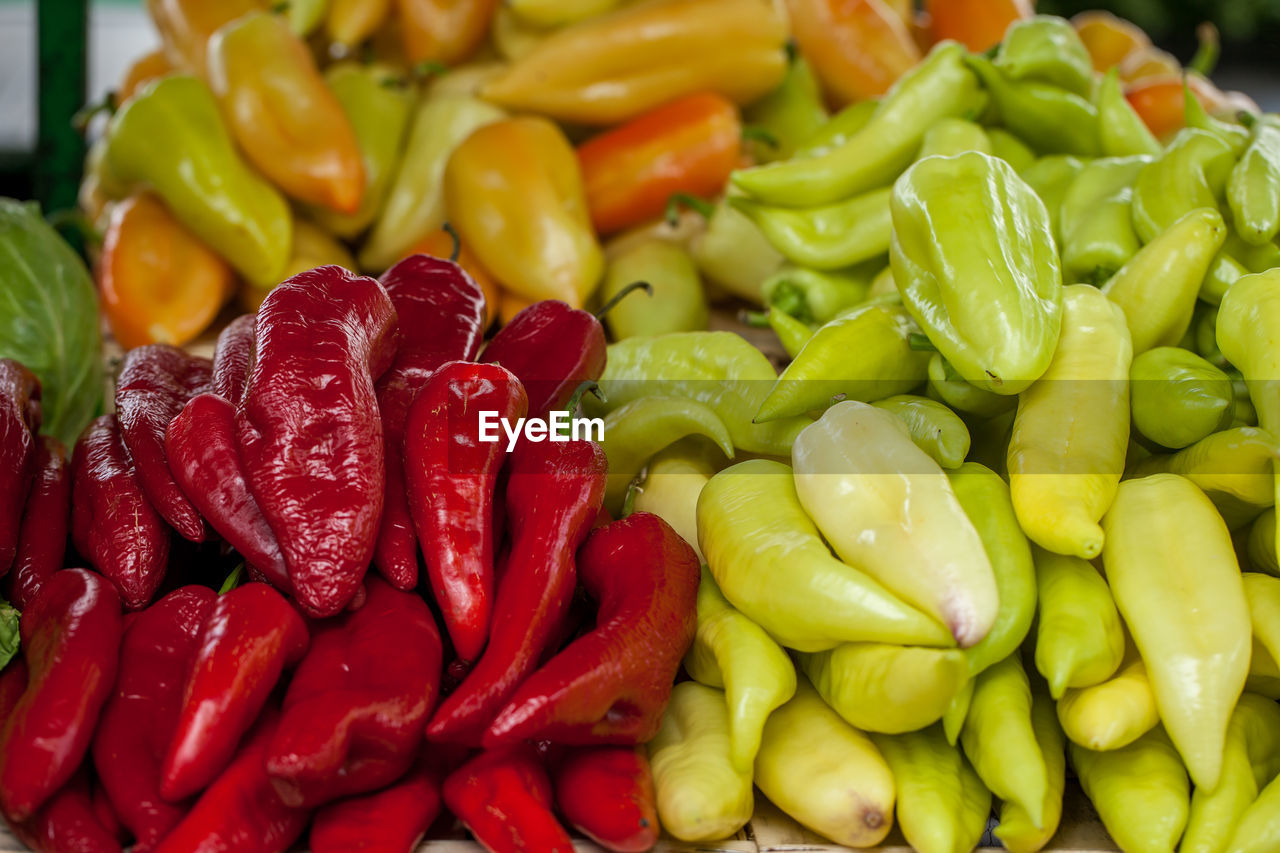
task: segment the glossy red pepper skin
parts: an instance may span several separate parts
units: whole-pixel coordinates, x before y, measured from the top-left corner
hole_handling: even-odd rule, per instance
[[[279,542],[298,601],[311,615],[322,617],[338,613],[352,601],[370,564],[382,514],[384,489],[384,447],[373,383],[392,363],[397,348],[397,314],[384,288],[374,279],[355,275],[338,266],[324,266],[295,275],[269,293],[258,312],[254,358],[244,398],[237,411],[237,434],[249,486]]]
[[[294,590],[277,538],[249,488],[235,435],[235,407],[218,394],[201,394],[191,399],[168,426],[165,446],[170,468],[177,483],[214,530],[244,557],[255,578],[269,583],[287,594]]]
[[[367,599],[361,608],[316,625],[309,650],[294,675],[284,700],[282,721],[267,751],[266,769],[283,803],[313,808],[339,798],[376,790],[396,780],[409,768],[423,741],[423,728],[438,696],[442,662],[442,642],[429,606],[416,593],[397,590],[378,578],[366,579]]]
[[[94,420],[80,437],[74,450],[72,462],[72,538],[78,552],[115,585],[125,606],[132,610],[142,608],[151,601],[164,578],[170,547],[170,530],[146,497],[124,443],[115,415],[105,415]]]
[[[120,600],[111,584],[100,576],[79,568],[56,572],[21,616],[20,629],[23,653],[29,675],[25,690],[0,730],[0,811],[18,823],[32,816],[75,773],[87,751],[101,710],[111,690],[116,676],[122,627]]]
[[[132,836],[120,821],[118,816],[99,780],[96,776],[90,787],[90,797],[93,814],[96,821],[113,839],[123,846],[132,840]],[[132,849],[132,853],[145,853],[135,845]]]
[[[111,828],[103,825],[92,798],[87,769],[81,768],[66,784],[51,796],[43,806],[23,822],[7,821],[15,836],[36,853],[120,853],[121,845]]]
[[[6,485],[0,492],[0,577],[10,570],[15,558],[26,499],[35,471],[35,436],[40,424],[40,383],[33,373],[21,364],[8,359],[0,359],[0,482]]]
[[[499,365],[454,361],[441,366],[427,381],[412,404],[404,428],[405,477],[409,502],[435,600],[440,608],[456,654],[464,662],[477,660],[489,635],[494,584],[494,494],[500,468],[506,456],[507,437],[495,423],[498,441],[481,442],[481,413],[496,413],[498,418],[514,424],[526,415],[528,402],[518,378]]]
[[[441,761],[424,758],[419,759],[404,777],[383,790],[351,798],[333,804],[316,814],[309,837],[309,849],[314,853],[412,853],[441,811],[441,788],[445,773]]]
[[[178,825],[164,838],[156,849],[160,853],[278,853],[289,849],[302,834],[310,817],[310,811],[288,806],[280,800],[265,771],[265,754],[279,721],[279,713],[272,708],[264,712],[237,751],[234,758],[200,796]]]
[[[386,271],[380,279],[396,309],[401,329],[400,345],[393,365],[378,382],[377,392],[382,421],[386,464],[386,496],[374,560],[381,574],[398,589],[414,589],[418,581],[417,541],[406,491],[403,456],[406,417],[415,396],[435,370],[448,361],[474,359],[481,343],[484,328],[485,300],[482,288],[459,265],[449,260],[420,254],[407,257]]]
[[[218,336],[212,364],[212,391],[233,404],[239,404],[247,385],[249,369],[254,353],[256,314],[245,314],[230,322]]]
[[[182,819],[187,804],[174,804],[160,797],[161,766],[176,726],[187,673],[195,655],[203,624],[217,602],[218,595],[207,587],[187,586],[174,591],[134,617],[124,633],[120,653],[120,666],[114,690],[103,711],[92,745],[95,769],[117,815],[136,840],[135,851],[151,850]]]
[[[70,523],[71,505],[71,478],[64,447],[55,439],[44,435],[35,451],[35,474],[24,511],[13,569],[9,577],[8,597],[20,611],[28,607],[45,581],[63,566]]]
[[[506,509],[511,548],[497,572],[498,586],[489,641],[486,650],[458,688],[441,703],[428,728],[428,739],[476,746],[491,722],[523,681],[537,667],[567,615],[576,583],[574,553],[590,531],[602,501],[607,465],[603,451],[591,441],[534,442],[521,441],[511,455],[509,480],[506,489]]]
[[[521,853],[531,851],[570,853],[574,848],[568,834],[553,815],[551,785],[541,757],[533,745],[523,743],[481,753],[445,778],[443,793],[445,804],[454,815],[465,824],[477,841],[491,853]]]
[[[659,837],[655,787],[648,760],[642,747],[605,745],[569,748],[559,759],[552,762],[552,776],[557,807],[568,822],[604,848],[619,853],[642,853],[654,847]]]
[[[309,640],[306,624],[290,604],[268,584],[248,583],[220,596],[201,626],[193,661],[186,677],[174,732],[162,762],[160,792],[165,800],[178,801],[201,790],[226,768],[245,732],[254,724],[285,668],[297,663],[305,655]]]
[[[501,364],[516,375],[524,386],[529,399],[528,416],[543,418],[553,409],[563,409],[582,382],[598,380],[605,369],[607,344],[601,322],[591,314],[554,299],[537,302],[522,310],[492,338],[481,355],[481,362]]]
[[[200,514],[174,480],[165,452],[165,436],[168,425],[191,397],[210,388],[213,367],[209,360],[192,356],[173,346],[154,344],[130,349],[125,355],[115,394],[116,414],[121,433],[144,493],[160,516],[183,537],[194,542],[204,541],[206,529]]]
[[[561,743],[642,743],[655,736],[681,661],[694,639],[700,562],[690,545],[657,515],[639,512],[593,531],[577,554],[578,576],[585,590],[599,604],[595,627],[571,643],[524,682],[486,732],[483,745],[491,747],[526,739],[546,739]]]

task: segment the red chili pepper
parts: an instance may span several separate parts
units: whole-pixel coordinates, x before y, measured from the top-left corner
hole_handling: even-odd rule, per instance
[[[237,853],[278,853],[289,849],[302,834],[310,818],[310,811],[288,806],[280,800],[265,771],[265,754],[280,721],[279,712],[268,708],[248,734],[232,760],[203,793],[182,820],[156,848],[156,853],[180,853],[230,851]]]
[[[481,355],[480,362],[500,364],[515,374],[528,394],[528,417],[543,418],[552,410],[564,408],[577,388],[585,381],[599,379],[605,368],[607,345],[603,328],[596,316],[555,300],[543,300],[523,309],[491,339]]]
[[[93,802],[87,769],[81,767],[69,781],[49,798],[32,816],[21,822],[6,820],[15,836],[24,844],[38,853],[120,853],[121,845],[110,828],[103,826]]]
[[[243,397],[254,352],[256,315],[245,314],[230,322],[217,337],[212,367],[212,388],[214,392],[237,406]]]
[[[27,687],[28,673],[25,663],[21,658],[14,658],[0,673],[0,719],[7,720]]]
[[[367,600],[361,608],[319,624],[308,652],[295,673],[285,698],[282,721],[267,752],[266,769],[281,799],[288,805],[315,807],[341,797],[377,790],[405,774],[422,742],[424,726],[437,698],[442,664],[441,639],[432,614],[425,601],[415,593],[399,591],[375,577],[366,580]]]
[[[201,586],[185,586],[173,592],[137,614],[125,631],[121,645],[119,671],[114,691],[105,706],[93,742],[93,764],[119,818],[137,841],[137,850],[151,850],[182,818],[188,804],[168,802],[160,796],[161,765],[177,724],[187,672],[195,656],[203,624],[220,597],[212,590]]]
[[[574,848],[567,833],[552,813],[551,785],[541,757],[533,745],[522,743],[514,746],[482,752],[445,778],[443,789],[444,801],[451,812],[466,825],[478,842],[491,853],[530,851],[571,853]]]
[[[197,650],[185,680],[177,722],[162,765],[160,791],[164,800],[177,801],[200,791],[228,765],[244,733],[253,725],[284,670],[301,660],[309,644],[307,628],[295,610],[278,592],[263,583],[249,583],[220,596],[200,629]]]
[[[435,370],[448,361],[474,359],[481,343],[485,319],[485,300],[482,288],[455,262],[427,255],[413,255],[392,266],[381,278],[399,317],[401,341],[393,366],[378,381],[377,392],[382,421],[386,466],[386,496],[374,560],[381,574],[398,589],[413,590],[418,582],[417,542],[406,492],[403,461],[405,423],[412,400]]]
[[[44,582],[63,566],[69,529],[71,506],[71,480],[63,446],[55,438],[44,436],[36,449],[35,462],[36,472],[23,515],[13,570],[9,577],[9,598],[19,610],[25,610],[35,598]]]
[[[382,513],[385,480],[383,438],[374,389],[375,380],[391,365],[397,346],[397,315],[385,290],[374,279],[355,275],[338,266],[324,266],[295,275],[269,293],[258,312],[254,360],[245,396],[237,411],[237,434],[249,486],[278,540],[299,601],[312,616],[329,616],[340,612],[356,596],[371,560]]]
[[[568,749],[558,760],[551,762],[556,805],[570,824],[606,849],[620,853],[642,853],[653,848],[659,836],[655,788],[648,760],[641,746],[588,746]]]
[[[529,678],[519,688],[485,734],[484,746],[491,747],[526,739],[548,739],[560,743],[643,743],[656,735],[679,665],[693,640],[696,627],[696,600],[701,563],[690,545],[657,515],[640,512],[591,532],[577,555],[578,575],[583,586],[599,605],[595,628],[574,641]]]
[[[526,415],[528,402],[519,380],[502,366],[456,361],[443,365],[428,379],[410,409],[404,429],[405,472],[410,506],[433,592],[458,657],[467,662],[477,659],[488,637],[492,607],[494,563],[493,502],[498,473],[504,459],[506,436],[494,421],[497,442],[481,442],[481,413],[495,413],[498,419],[514,423]]]
[[[249,487],[235,437],[235,410],[233,404],[217,394],[202,394],[193,398],[169,424],[165,445],[171,471],[181,488],[217,533],[244,557],[255,578],[265,581],[290,594],[293,588],[279,544]]]
[[[162,518],[185,538],[196,543],[204,540],[206,531],[203,519],[174,480],[165,453],[165,433],[168,425],[191,397],[209,389],[213,367],[208,359],[194,357],[175,347],[163,344],[136,347],[126,353],[115,396],[116,412],[121,434],[145,495]]]
[[[125,606],[132,610],[142,608],[152,600],[164,577],[170,548],[170,530],[145,496],[123,440],[115,415],[104,415],[94,420],[80,437],[74,450],[72,464],[72,538],[78,552],[115,585]]]
[[[573,555],[590,530],[602,501],[608,463],[601,448],[588,441],[540,442],[521,441],[512,453],[505,501],[512,548],[500,568],[491,631],[487,649],[459,687],[440,706],[427,730],[429,739],[475,745],[494,718],[522,682],[539,664],[550,640],[566,617],[576,582]]]
[[[0,810],[19,823],[33,815],[75,772],[86,754],[98,717],[115,681],[122,627],[119,596],[105,579],[83,569],[60,570],[45,583],[40,593],[22,615],[20,625],[22,648],[29,676],[26,688],[0,731]]]
[[[35,471],[35,436],[40,424],[40,383],[33,373],[17,362],[0,358],[0,483],[7,484],[0,491],[0,577],[8,572],[15,558],[26,499]]]
[[[90,787],[90,799],[92,812],[96,821],[106,833],[118,843],[124,845],[132,840],[132,836],[121,822],[116,812],[99,780],[95,778]],[[131,849],[132,853],[145,853],[146,848],[135,844]]]

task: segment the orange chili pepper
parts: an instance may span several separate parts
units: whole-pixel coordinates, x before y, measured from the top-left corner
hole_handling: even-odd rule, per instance
[[[457,245],[457,255],[454,259],[462,269],[470,275],[481,288],[485,297],[485,324],[487,328],[497,317],[502,298],[502,292],[490,273],[483,267],[473,253],[459,241]],[[440,258],[453,258],[455,246],[454,238],[444,228],[432,232],[419,241],[408,251],[408,255],[425,254]]]
[[[602,235],[661,216],[672,195],[680,192],[702,197],[717,196],[740,161],[742,131],[736,106],[719,94],[703,92],[679,98],[592,138],[580,146],[577,151],[593,225]]]
[[[325,31],[334,42],[347,47],[359,45],[375,33],[389,17],[391,10],[391,0],[330,0],[325,23]]]
[[[1095,70],[1104,72],[1110,68],[1119,65],[1133,53],[1151,47],[1151,42],[1143,30],[1130,22],[1105,11],[1093,10],[1079,13],[1071,19],[1072,23],[1090,55]]]
[[[937,41],[952,39],[960,42],[974,52],[985,51],[1002,41],[1008,27],[1016,20],[1030,17],[1034,14],[1030,0],[926,0],[925,8],[931,17],[933,39]]]
[[[258,0],[147,0],[147,8],[153,22],[161,37],[164,52],[173,66],[203,77],[206,69],[206,50],[208,42],[213,33],[228,23],[250,12],[261,9],[264,4]]]
[[[920,53],[907,24],[896,10],[883,0],[786,0],[792,32],[801,53],[811,64],[829,98],[841,105],[878,96],[886,92],[899,77],[919,61]]]
[[[282,16],[255,12],[221,29],[211,41],[209,60],[210,87],[220,102],[229,128],[249,162],[291,197],[349,214],[358,210],[365,189],[365,173],[362,154],[352,125],[338,100],[325,84],[306,45],[291,30]]]
[[[1185,126],[1185,113],[1184,78],[1180,74],[1144,78],[1126,87],[1125,96],[1146,125],[1158,139],[1164,140]],[[1260,110],[1256,103],[1240,92],[1224,92],[1200,74],[1188,73],[1184,76],[1187,85],[1209,114],[1214,115],[1243,111],[1258,114]]]
[[[112,94],[112,101],[116,109],[149,82],[172,73],[176,70],[165,51],[161,47],[141,55],[130,64],[118,87]]]
[[[411,64],[430,61],[451,65],[466,59],[480,46],[488,32],[498,4],[497,0],[397,0],[401,31],[406,57]]]
[[[126,349],[149,343],[164,343],[180,346],[194,339],[209,326],[234,288],[236,278],[229,264],[181,225],[156,196],[139,193],[116,205],[110,215],[97,268],[102,307],[116,339]]]

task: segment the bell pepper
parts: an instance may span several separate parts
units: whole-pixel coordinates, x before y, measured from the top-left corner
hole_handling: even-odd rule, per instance
[[[288,257],[293,225],[285,199],[239,157],[209,87],[195,77],[174,74],[148,85],[113,116],[107,132],[106,163],[123,183],[150,185],[178,221],[250,281],[264,285],[276,283]]]
[[[195,653],[187,670],[173,733],[161,762],[159,790],[163,798],[172,802],[197,793],[225,773],[233,772],[238,743],[260,715],[283,670],[301,660],[308,649],[308,631],[300,616],[279,593],[263,583],[248,583],[221,595],[200,626]],[[264,760],[267,747],[263,744],[259,760]]]
[[[605,321],[614,339],[688,331],[699,331],[707,329],[709,313],[706,296],[698,271],[690,254],[681,245],[658,239],[653,239],[616,253],[609,259],[600,297],[609,304],[635,282],[646,282],[652,290],[648,300],[635,297],[613,304],[605,315]]]
[[[161,762],[175,728],[187,670],[196,654],[200,630],[218,596],[207,587],[185,586],[171,593],[135,616],[124,633],[120,651],[119,673],[112,693],[105,706],[92,744],[95,768],[115,811],[139,847],[151,850],[183,817],[185,804],[167,802],[159,794]]]
[[[439,687],[442,651],[440,636],[428,606],[416,593],[400,591],[373,577],[366,583],[367,597],[363,607],[317,626],[308,651],[294,674],[284,699],[281,721],[266,752],[266,771],[281,801],[290,806],[313,808],[341,797],[373,791],[392,783],[409,769]]]
[[[384,270],[408,254],[418,241],[439,230],[446,217],[443,178],[448,160],[456,147],[476,129],[503,119],[505,115],[500,109],[468,95],[434,96],[429,94],[418,103],[409,121],[403,152],[385,195],[385,200],[359,253],[360,267],[375,270]]]
[[[1086,98],[1090,97],[1094,84],[1094,71],[1090,54],[1073,26],[1065,19],[1050,14],[1015,20],[1005,33],[994,59],[994,65],[1009,79],[1015,81],[1031,80],[1049,84]]]
[[[329,265],[293,277],[269,293],[257,317],[255,358],[245,395],[236,412],[237,436],[249,486],[277,538],[300,604],[315,615],[332,615],[342,610],[356,593],[374,552],[383,507],[384,485],[383,431],[378,414],[374,383],[392,364],[398,339],[396,311],[385,289],[375,281]],[[315,386],[314,376],[331,377],[324,387]]]
[[[920,52],[905,22],[884,0],[788,0],[786,6],[792,33],[801,54],[811,63],[829,100],[841,105],[882,95],[920,60]]]
[[[1119,156],[1140,155],[1159,156],[1162,152],[1162,146],[1122,90],[1117,70],[1113,69],[1105,74],[1100,84],[1095,99],[1099,116],[1099,140],[1101,152],[1107,156]]]
[[[757,141],[748,141],[747,148],[759,163],[790,159],[799,148],[813,138],[830,120],[813,66],[798,53],[790,58],[786,74],[777,88],[744,109],[743,117],[748,126],[762,130],[766,137]]]
[[[65,450],[55,438],[43,436],[35,452],[35,472],[23,515],[6,594],[19,611],[25,610],[35,598],[43,584],[63,566],[71,512],[71,479]]]
[[[0,726],[0,808],[8,819],[21,823],[35,814],[74,774],[88,750],[101,710],[112,690],[117,671],[122,624],[119,598],[108,581],[86,570],[74,569],[55,572],[21,616],[21,642],[27,676],[25,688]]]
[[[576,578],[573,554],[589,533],[603,500],[606,461],[603,452],[590,441],[575,440],[555,442],[520,442],[510,458],[511,471],[506,488],[506,515],[511,547],[498,569],[499,582],[494,605],[488,646],[457,689],[441,703],[427,729],[429,740],[477,744],[525,679],[534,672],[553,635],[566,617]]]
[[[21,364],[10,359],[0,359],[0,470],[7,485],[0,495],[0,578],[9,571],[17,554],[25,506],[36,472],[37,442],[35,437],[41,422],[41,383],[34,373]]]
[[[1074,744],[1068,745],[1071,763],[1086,794],[1092,802],[1109,834],[1122,849],[1143,850],[1173,850],[1182,836],[1188,817],[1191,791],[1186,771],[1178,754],[1163,728],[1156,728],[1129,745],[1113,751],[1095,752]]]
[[[959,44],[949,43],[936,46],[917,67],[900,78],[864,126],[841,144],[822,154],[735,172],[731,178],[734,185],[760,201],[781,206],[816,206],[837,202],[878,187],[887,186],[913,161],[925,132],[938,120],[950,116],[964,116],[984,97],[978,80],[964,63],[965,51]]]
[[[1157,347],[1135,358],[1130,373],[1132,420],[1135,429],[1156,444],[1175,449],[1184,448],[1215,432],[1229,427],[1234,416],[1235,401],[1230,379],[1225,373],[1193,352],[1175,347]]]
[[[176,67],[162,46],[142,54],[131,62],[119,84],[110,95],[112,105],[117,109],[137,92],[153,81],[176,71]],[[193,69],[201,74],[203,69]]]
[[[446,776],[443,788],[443,799],[450,811],[461,820],[480,844],[492,853],[512,853],[523,850],[540,850],[549,853],[572,853],[573,845],[567,833],[552,814],[552,786],[541,758],[531,744],[522,743],[512,746],[483,752]]]
[[[1244,241],[1254,245],[1263,245],[1271,242],[1280,229],[1280,120],[1273,116],[1262,116],[1253,122],[1252,141],[1232,170],[1228,181],[1227,198],[1235,227]]]
[[[890,255],[894,278],[905,306],[938,349],[966,380],[987,390],[1006,395],[1020,393],[1047,370],[1058,339],[1062,316],[1061,271],[1048,217],[1038,197],[1004,162],[976,152],[949,158],[933,158],[917,163],[895,184],[892,197],[893,239]],[[936,229],[938,222],[978,222],[978,227]],[[994,337],[989,334],[994,311],[1006,333]],[[994,219],[988,211],[1001,211]]]
[[[606,849],[618,853],[642,853],[653,848],[657,841],[659,833],[654,784],[648,760],[641,747],[609,746],[590,746],[570,750],[551,766],[556,804],[570,824]]]
[[[913,442],[940,466],[947,469],[959,469],[968,453],[971,438],[962,419],[945,405],[927,398],[910,395],[896,395],[873,402],[873,406],[888,411],[900,419],[907,428]]]
[[[609,125],[621,123],[678,97],[700,91],[713,91],[738,104],[750,103],[778,86],[786,70],[785,28],[771,5],[755,0],[712,0],[693,4],[675,0],[659,0],[653,3],[628,6],[612,13],[568,27],[544,39],[532,51],[482,87],[480,96],[508,109],[538,113],[560,121],[590,125]],[[675,67],[653,61],[657,56],[682,57]],[[735,46],[728,54],[721,49],[728,42]]]
[[[445,774],[440,760],[420,757],[410,771],[398,781],[380,791],[346,799],[330,805],[315,816],[308,840],[309,849],[315,853],[345,853],[357,849],[379,850],[395,853],[414,850],[441,811],[441,788]]]
[[[400,27],[402,49],[408,63],[437,62],[449,68],[469,58],[482,44],[498,8],[497,0],[397,0],[396,6]]]
[[[1062,196],[1058,231],[1065,281],[1096,283],[1105,282],[1139,250],[1141,245],[1133,226],[1131,208],[1132,188],[1138,174],[1150,159],[1143,156],[1100,158],[1082,166]]]
[[[132,196],[113,207],[96,268],[102,308],[117,340],[126,350],[153,342],[182,346],[200,335],[211,323],[235,287],[236,275],[226,261],[175,219],[162,202],[148,192]]]
[[[373,558],[382,575],[399,589],[414,589],[418,580],[417,540],[406,488],[404,457],[406,420],[415,395],[442,364],[457,359],[472,360],[480,347],[486,301],[477,284],[452,261],[419,255],[407,258],[386,271],[381,280],[396,311],[402,337],[391,367],[378,381],[376,388],[381,419],[386,481],[383,512]]]
[[[659,517],[646,513],[636,513],[595,530],[583,544],[576,560],[580,582],[599,607],[596,630],[586,632],[524,681],[485,732],[484,743],[490,748],[527,739],[549,739],[561,743],[643,743],[655,735],[675,676],[695,634],[698,560],[691,548]],[[599,663],[608,660],[611,665],[603,672]]]
[[[1051,551],[1093,559],[1103,551],[1103,535],[1098,523],[1109,507],[1122,474],[1129,437],[1129,374],[1134,352],[1122,309],[1091,285],[1069,285],[1062,289],[1062,332],[1051,361],[1040,380],[1021,394],[1007,456],[1013,504],[1022,527],[1032,541]]]
[[[1098,109],[1093,103],[1076,93],[1035,79],[1013,80],[990,60],[982,56],[971,56],[967,60],[969,66],[986,87],[1005,127],[1043,153],[1066,153],[1092,157],[1099,153],[1100,126]]]
[[[950,634],[935,621],[907,605],[862,571],[835,559],[800,503],[788,466],[768,460],[750,460],[725,469],[705,484],[698,502],[699,541],[709,567],[727,601],[785,646],[800,651],[822,651],[846,642],[874,642],[942,646],[951,644]],[[785,553],[792,582],[778,587],[772,568]]]
[[[209,83],[220,104],[229,129],[250,162],[291,198],[353,215],[359,210],[365,190],[366,174],[358,137],[340,102],[324,82],[306,45],[291,31],[285,19],[267,12],[251,13],[220,29],[210,41]]]
[[[1160,720],[1146,667],[1133,644],[1128,642],[1121,666],[1111,678],[1091,686],[1066,689],[1058,701],[1057,715],[1068,739],[1090,750],[1107,751],[1125,747],[1160,724]]]
[[[1047,680],[1052,698],[1060,699],[1068,688],[1090,687],[1102,683],[1113,676],[1121,664],[1125,648],[1124,630],[1114,601],[1103,577],[1084,558],[1057,554],[1038,548],[1033,552],[1038,592],[1038,618],[1034,660],[1037,669]]]
[[[324,17],[325,32],[332,41],[348,50],[358,47],[380,29],[392,13],[392,0],[328,0],[328,8]]]
[[[94,807],[87,768],[81,768],[65,785],[52,795],[40,809],[24,821],[17,822],[5,816],[6,821],[18,840],[32,850],[53,853],[60,851],[76,851],[80,853],[119,853],[122,849],[120,842],[101,821]]]
[[[136,467],[130,458],[115,415],[104,415],[92,422],[76,444],[72,460],[72,538],[77,551],[114,584],[126,607],[134,611],[146,606],[154,596],[165,575],[170,547],[170,531],[147,498],[142,488]]]
[[[929,17],[929,34],[935,42],[954,38],[970,50],[976,52],[986,51],[1001,42],[1010,26],[1017,21],[1030,18],[1033,14],[1032,4],[1026,0],[929,0],[923,5]]]
[[[787,265],[766,279],[762,287],[763,303],[770,308],[775,308],[806,323],[825,324],[871,297],[870,289],[883,264],[877,259],[842,270],[818,270],[803,266]]]
[[[885,187],[837,203],[802,209],[765,205],[745,198],[730,198],[730,203],[748,216],[783,256],[796,264],[822,270],[832,270],[864,262],[882,255],[889,250],[891,228],[890,213],[891,188]]]
[[[256,0],[229,0],[225,2],[209,3],[204,0],[146,0],[147,11],[160,36],[163,50],[170,63],[188,73],[203,76],[206,72],[206,55],[210,38],[222,26],[252,12],[260,11],[262,4]]]

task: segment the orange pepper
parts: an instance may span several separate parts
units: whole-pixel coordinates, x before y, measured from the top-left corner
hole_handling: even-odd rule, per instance
[[[176,70],[165,51],[159,48],[141,55],[130,64],[118,87],[112,94],[112,103],[117,108],[148,83],[154,80],[172,73]]]
[[[481,288],[485,297],[485,326],[490,325],[498,315],[502,297],[502,292],[490,273],[482,266],[477,258],[459,241],[457,245],[457,256],[455,260],[462,269],[469,274]],[[406,254],[423,254],[446,259],[453,257],[455,246],[454,239],[444,228],[432,232],[415,244]]]
[[[801,53],[811,64],[829,98],[840,105],[883,95],[899,77],[919,61],[920,52],[905,21],[885,0],[786,0],[792,32]]]
[[[198,337],[211,323],[234,289],[236,278],[230,266],[176,220],[158,198],[146,193],[135,195],[115,205],[106,230],[97,269],[102,307],[115,337],[125,349],[152,343],[164,343],[180,346]]]
[[[239,19],[218,32],[210,46],[210,85],[221,104],[229,128],[249,162],[292,198],[351,214],[359,208],[365,188],[365,173],[362,154],[353,128],[343,108],[325,84],[306,45],[292,32],[283,17],[267,13],[256,13]]]
[[[740,161],[742,130],[736,105],[719,94],[704,92],[681,97],[587,141],[577,149],[593,225],[600,234],[606,234],[661,216],[673,194],[681,192],[703,197],[718,195]]]
[[[974,52],[986,51],[1002,41],[1008,28],[1014,21],[1030,17],[1034,14],[1030,0],[926,0],[925,7],[931,18],[933,40],[938,41],[952,39],[960,42]]]
[[[405,54],[411,64],[430,61],[451,65],[466,59],[477,50],[487,35],[498,4],[497,0],[397,0],[401,31]]]
[[[250,12],[262,9],[264,4],[258,0],[147,0],[147,8],[153,22],[161,37],[163,49],[173,67],[182,69],[203,77],[206,70],[206,51],[209,40],[213,33],[228,23]]]
[[[1079,13],[1071,19],[1077,33],[1090,55],[1095,70],[1104,72],[1110,68],[1119,65],[1132,54],[1151,47],[1151,41],[1143,30],[1130,22],[1105,11],[1093,10]]]
[[[1185,126],[1185,111],[1184,80],[1181,75],[1165,75],[1144,78],[1126,87],[1125,96],[1146,125],[1158,139],[1165,140]],[[1240,92],[1224,92],[1198,73],[1186,73],[1185,78],[1187,85],[1209,114],[1214,115],[1243,111],[1258,114],[1260,110],[1256,103]]]
[[[330,0],[325,23],[325,31],[334,42],[347,47],[359,45],[375,33],[391,15],[391,0]]]

